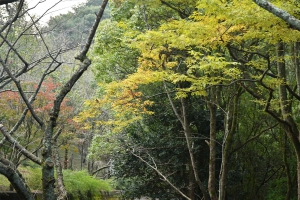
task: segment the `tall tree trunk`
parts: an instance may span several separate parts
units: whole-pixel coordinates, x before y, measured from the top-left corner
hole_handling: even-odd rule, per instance
[[[210,96],[211,98],[209,102],[208,101],[208,105],[210,112],[210,138],[209,147],[210,151],[209,158],[209,172],[208,185],[208,189],[211,200],[217,200],[216,183],[216,120],[216,113],[217,109],[216,102],[216,88],[212,86]]]
[[[169,93],[168,90],[167,86],[165,82],[163,82],[163,84],[173,111],[177,118],[181,124],[184,130],[184,134],[186,141],[189,154],[190,158],[191,165],[195,180],[199,188],[203,195],[203,199],[206,200],[208,200],[209,199],[205,188],[201,180],[200,179],[199,174],[197,170],[196,163],[194,156],[191,139],[192,135],[189,127],[189,123],[187,118],[187,114],[186,107],[185,99],[181,98],[181,107],[182,115],[181,117],[177,110],[177,109],[174,104],[172,98]]]
[[[282,149],[283,159],[285,170],[286,175],[287,179],[287,190],[285,200],[290,200],[292,193],[292,180],[290,168],[287,158],[287,136],[284,132],[283,134],[282,143]]]
[[[54,174],[54,163],[52,153],[52,142],[53,130],[55,126],[55,122],[52,121],[52,123],[50,122],[45,132],[45,135],[43,143],[42,156],[42,177],[43,195],[43,199],[46,200],[54,200],[56,199],[54,190],[55,186],[54,185],[55,181]]]
[[[300,199],[300,150],[299,131],[296,123],[294,120],[291,115],[291,107],[289,104],[287,92],[286,79],[286,68],[284,60],[284,45],[281,41],[277,45],[277,65],[278,77],[282,79],[283,83],[279,86],[279,95],[281,110],[282,117],[281,124],[285,132],[289,137],[290,138],[296,153],[297,159],[297,170],[298,190],[297,188],[298,194],[298,199]]]
[[[204,200],[208,200],[209,199],[207,195],[206,190],[200,179],[198,171],[197,172],[196,162],[193,151],[191,137],[192,139],[192,135],[189,127],[189,123],[187,118],[186,107],[185,99],[181,98],[182,112],[182,116],[183,120],[182,121],[185,137],[189,154],[192,167],[196,182],[199,187],[199,188],[203,194],[203,198]]]
[[[190,162],[188,167],[189,179],[189,187],[188,189],[189,197],[191,200],[195,200],[195,187],[196,181],[195,183],[195,178],[191,162]]]
[[[300,62],[299,58],[300,42],[294,42],[296,43],[292,44],[292,53],[294,66],[296,74],[297,90],[297,94],[300,95]]]
[[[238,88],[237,95],[235,96],[232,108],[228,108],[228,110],[225,114],[225,132],[223,141],[222,146],[222,160],[219,178],[219,196],[218,200],[225,200],[226,194],[226,185],[228,169],[228,164],[230,157],[230,149],[232,145],[233,141],[233,137],[236,130],[237,124],[237,118],[238,102],[240,97],[242,93],[242,87]],[[228,107],[232,107],[229,104]],[[231,120],[229,119],[231,116]]]

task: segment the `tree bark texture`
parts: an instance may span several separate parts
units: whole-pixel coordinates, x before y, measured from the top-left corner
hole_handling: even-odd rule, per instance
[[[195,194],[195,185],[196,185],[194,173],[193,168],[191,162],[190,160],[188,168],[189,178],[189,189],[188,187],[189,196],[191,200],[195,200],[196,199]]]

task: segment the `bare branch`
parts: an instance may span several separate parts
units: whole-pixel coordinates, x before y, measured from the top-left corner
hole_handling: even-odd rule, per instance
[[[151,168],[160,175],[163,179],[165,181],[183,197],[188,200],[192,200],[188,197],[183,193],[174,185],[170,182],[170,181],[158,168],[153,166],[145,160],[140,156],[136,154],[132,151],[130,151],[132,155],[133,155],[138,158],[148,166]]]
[[[0,124],[0,130],[2,134],[6,137],[7,141],[14,145],[22,154],[34,162],[40,165],[41,164],[41,160],[26,149],[19,143],[10,135],[9,135],[7,130],[6,130],[2,124]]]
[[[92,172],[92,175],[94,175],[98,172],[102,170],[110,167],[110,165],[108,165],[103,167],[102,167]]]
[[[10,26],[17,20],[20,15],[22,7],[23,7],[24,3],[25,0],[20,0],[20,2],[18,6],[17,11],[14,16],[10,21],[6,22],[6,24],[1,27],[0,32],[1,33],[9,26]],[[13,1],[11,0],[0,0],[0,1],[4,2],[5,1]],[[1,2],[0,5],[2,5]]]
[[[28,64],[25,60],[18,52],[8,40],[0,33],[0,36],[10,48],[11,49],[8,51],[12,50],[24,64],[26,68],[28,65]]]
[[[77,59],[81,61],[82,63],[85,60],[86,56],[87,53],[92,43],[93,39],[95,35],[99,24],[104,12],[106,6],[108,2],[108,0],[103,0],[99,11],[97,15],[96,21],[95,21],[91,30],[89,34],[88,40],[87,41],[83,49],[78,56],[74,57]]]
[[[9,75],[15,84],[18,89],[19,92],[22,98],[26,105],[33,117],[39,124],[42,128],[44,125],[43,121],[37,116],[37,115],[34,111],[34,110],[31,104],[26,97],[21,86],[20,82],[18,81],[17,80],[10,71],[2,59],[0,57],[0,62],[2,63],[3,67],[8,75]]]
[[[267,128],[263,130],[259,133],[253,136],[246,141],[238,147],[236,148],[231,152],[230,151],[231,156],[234,152],[236,152],[245,146],[250,142],[258,138],[265,132],[276,127],[278,124],[277,122],[276,124],[272,125],[272,126]]]
[[[96,21],[94,23],[89,35],[88,39],[84,48],[79,55],[74,58],[77,59],[81,61],[81,64],[77,71],[74,73],[67,83],[63,86],[55,100],[53,110],[51,114],[52,121],[55,125],[60,109],[60,106],[62,102],[65,97],[70,91],[74,85],[77,81],[88,68],[91,64],[91,60],[87,58],[87,56],[86,55],[89,49],[96,32],[98,26],[103,15],[105,7],[106,7],[108,0],[103,0],[102,4],[99,11],[97,15]]]
[[[177,111],[177,110],[173,102],[169,92],[166,84],[164,80],[163,82],[164,86],[167,96],[172,107],[173,111],[177,118],[180,122],[183,127],[184,127],[184,123],[182,118]]]

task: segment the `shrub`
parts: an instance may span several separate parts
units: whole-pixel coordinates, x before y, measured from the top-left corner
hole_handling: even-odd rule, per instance
[[[21,173],[26,181],[28,185],[31,189],[32,190],[42,190],[42,172],[40,167],[32,167],[26,166],[28,167],[22,167],[19,169]]]
[[[111,191],[111,187],[109,182],[104,180],[100,180],[93,177],[88,174],[88,172],[84,171],[77,171],[65,170],[64,172],[63,170],[64,177],[64,181],[66,189],[66,190],[74,196],[78,196],[81,194],[86,194],[90,191],[92,195],[92,196],[96,196],[101,195],[100,191]]]

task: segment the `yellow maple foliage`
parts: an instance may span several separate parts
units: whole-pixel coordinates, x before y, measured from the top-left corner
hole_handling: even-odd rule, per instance
[[[299,41],[300,33],[291,29],[284,21],[263,10],[250,0],[240,1],[236,0],[230,1],[213,0],[207,1],[198,0],[197,9],[188,19],[172,19],[162,24],[159,28],[139,33],[135,32],[136,38],[130,40],[129,47],[140,50],[139,65],[135,73],[128,75],[125,79],[112,82],[101,86],[106,92],[100,100],[87,101],[88,109],[80,114],[75,120],[80,121],[85,121],[90,118],[94,119],[106,109],[110,109],[110,118],[100,121],[101,124],[108,124],[119,129],[141,119],[144,114],[153,114],[149,108],[154,102],[146,98],[139,86],[166,81],[173,84],[177,91],[177,98],[185,97],[190,94],[203,96],[207,95],[207,88],[219,84],[228,84],[243,77],[243,73],[239,62],[234,61],[227,52],[227,46],[232,44],[240,46],[251,43],[256,45],[248,45],[246,51],[260,51],[267,45],[275,45],[278,41],[289,42]],[[247,62],[244,66],[261,70],[265,69],[267,64],[265,59],[259,58]],[[279,79],[266,78],[264,83],[271,87],[277,87],[280,83]],[[292,4],[284,4],[280,1],[275,1],[279,6],[283,6],[288,12],[293,10]],[[149,5],[159,5],[157,0],[143,2]],[[190,87],[177,87],[181,82],[188,82]],[[118,27],[130,28],[123,21]],[[124,35],[130,35],[130,30]],[[255,77],[259,80],[262,77]]]

